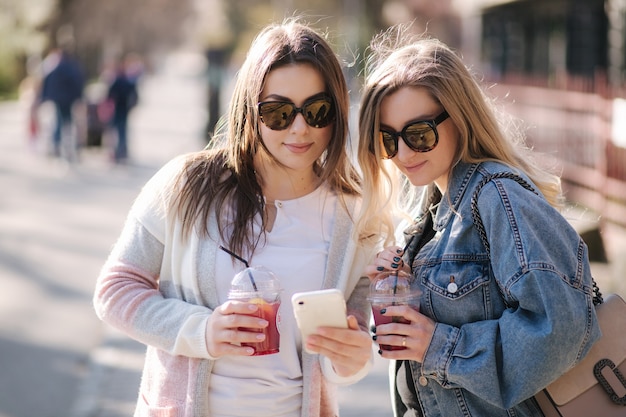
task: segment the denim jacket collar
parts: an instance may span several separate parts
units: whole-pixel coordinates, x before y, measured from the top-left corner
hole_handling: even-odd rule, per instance
[[[475,163],[470,164],[463,162],[459,162],[454,166],[451,177],[448,184],[448,188],[446,192],[442,197],[438,207],[434,221],[434,229],[437,231],[444,229],[451,220],[452,216],[458,212],[458,206],[460,201],[467,189],[470,179],[476,171],[479,165]]]

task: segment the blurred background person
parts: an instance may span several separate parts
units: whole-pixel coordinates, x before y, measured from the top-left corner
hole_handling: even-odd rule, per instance
[[[128,60],[118,62],[117,66],[115,76],[108,90],[108,99],[112,105],[113,109],[113,116],[111,122],[116,134],[116,139],[113,156],[115,163],[124,163],[128,158],[128,119],[130,111],[135,107],[138,101],[137,81],[138,77],[135,72],[129,73],[127,64]]]
[[[70,53],[72,42],[65,40],[60,42],[60,46],[52,50],[45,59],[43,65],[44,75],[41,94],[41,102],[51,101],[55,107],[56,121],[52,136],[51,154],[56,157],[63,156],[70,161],[77,160],[79,140],[73,114],[76,105],[82,101],[85,82],[83,72],[78,62]]]

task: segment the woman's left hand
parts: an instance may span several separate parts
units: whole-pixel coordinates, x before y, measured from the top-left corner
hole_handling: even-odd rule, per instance
[[[415,310],[409,306],[390,306],[386,308],[384,316],[392,316],[401,317],[408,321],[408,324],[396,322],[376,326],[374,340],[378,343],[384,345],[391,345],[399,347],[404,349],[392,350],[379,350],[379,354],[384,358],[389,359],[404,359],[416,361],[422,363],[434,333],[436,324],[433,320]]]
[[[348,329],[329,327],[320,327],[317,333],[309,336],[305,342],[308,349],[312,351],[323,355],[327,357],[331,360],[333,367],[338,375],[344,377],[352,376],[362,369],[371,358],[372,346],[371,336],[366,332],[360,329],[357,320],[354,316],[348,316]]]

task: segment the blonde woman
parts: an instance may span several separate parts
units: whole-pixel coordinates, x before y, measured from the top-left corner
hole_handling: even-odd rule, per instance
[[[404,317],[410,324],[394,323],[376,327],[374,341],[402,349],[378,351],[382,357],[394,360],[391,379],[395,416],[542,416],[533,395],[582,358],[600,334],[592,302],[592,283],[586,245],[557,210],[561,199],[559,178],[536,166],[519,133],[494,107],[461,59],[446,45],[434,39],[412,38],[404,27],[396,27],[374,38],[361,105],[359,156],[364,178],[364,201],[369,209],[360,220],[378,218],[389,245],[365,270],[371,278],[382,271],[404,268],[412,272],[412,285],[422,290],[420,311],[394,305],[386,309],[386,315]],[[394,241],[394,214],[400,209],[412,215],[416,222],[405,231],[409,246],[403,254],[404,243]],[[476,207],[485,229],[483,240],[474,224],[470,202],[482,180]],[[514,178],[521,178],[532,190],[522,187]]]

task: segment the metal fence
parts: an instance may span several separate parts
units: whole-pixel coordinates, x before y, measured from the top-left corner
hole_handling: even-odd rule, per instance
[[[593,80],[568,77],[548,87],[545,80],[505,80],[494,85],[491,89],[492,94],[506,102],[507,110],[524,121],[528,127],[527,136],[529,144],[561,168],[564,191],[567,199],[597,212],[602,220],[626,227],[626,101],[624,91],[620,89],[609,89],[604,79],[600,76]]]

